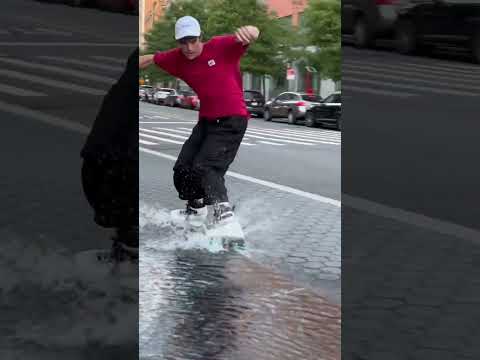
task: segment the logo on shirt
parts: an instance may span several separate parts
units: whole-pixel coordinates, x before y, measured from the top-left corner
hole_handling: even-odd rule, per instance
[[[215,60],[212,59],[208,61],[208,65],[211,67],[215,65],[216,65]]]

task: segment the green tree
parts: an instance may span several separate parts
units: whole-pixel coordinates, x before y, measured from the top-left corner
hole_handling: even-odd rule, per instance
[[[239,27],[245,25],[256,25],[260,30],[260,37],[258,41],[251,45],[246,55],[241,61],[241,70],[259,75],[268,74],[276,76],[284,72],[284,62],[288,61],[293,37],[289,29],[277,21],[275,17],[268,13],[267,7],[256,0],[206,0],[202,2],[189,0],[180,0],[172,3],[162,20],[156,23],[151,32],[145,36],[147,44],[146,53],[152,53],[159,50],[166,50],[177,46],[174,37],[174,27],[176,20],[182,16],[189,15],[196,17],[202,26],[202,37],[205,42],[215,35],[232,34]],[[141,76],[147,74],[151,80],[168,79],[168,75],[157,68],[151,67],[141,72]]]
[[[307,57],[312,64],[321,72],[322,77],[327,78],[331,78],[334,80],[340,80],[341,76],[341,7],[340,0],[310,0],[309,4],[305,12],[305,33],[309,44],[315,46],[316,50],[308,54]]]

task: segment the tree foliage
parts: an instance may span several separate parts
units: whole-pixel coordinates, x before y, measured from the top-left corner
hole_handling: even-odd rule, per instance
[[[336,80],[340,80],[341,76],[341,5],[340,0],[310,0],[309,4],[305,12],[305,28],[308,43],[316,47],[316,51],[312,54],[307,55],[310,62],[321,71],[322,77],[327,77]]]
[[[256,0],[206,0],[202,2],[193,0],[180,0],[172,3],[163,18],[155,24],[151,32],[145,35],[147,46],[146,53],[170,49],[177,46],[174,37],[174,26],[177,19],[186,15],[190,15],[198,19],[202,28],[202,39],[207,42],[212,36],[227,34],[233,34],[238,27],[246,25],[253,25],[259,27],[260,35],[258,41],[251,45],[241,64],[241,70],[247,72],[260,75],[267,74],[276,76],[284,71],[284,62],[289,61],[293,39],[292,33],[271,14],[267,10],[266,6]],[[152,79],[168,79],[167,75],[157,68],[151,67],[141,73],[146,74]]]

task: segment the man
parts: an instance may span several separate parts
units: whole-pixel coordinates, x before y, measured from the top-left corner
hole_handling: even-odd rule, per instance
[[[138,95],[131,90],[138,86],[138,65],[139,53],[138,48],[129,56],[126,68],[118,82],[113,85],[105,97],[94,124],[81,153],[83,159],[82,174],[82,184],[87,199],[94,211],[94,221],[101,227],[115,229],[116,233],[113,239],[112,252],[97,253],[98,260],[107,262],[138,261],[138,192],[139,188],[138,177],[138,121]]]
[[[177,21],[175,27],[175,37],[179,48],[140,57],[140,68],[144,68],[153,63],[172,75],[185,81],[197,94],[201,103],[199,119],[190,136],[183,146],[174,167],[174,183],[181,200],[187,200],[186,209],[172,211],[172,218],[179,221],[204,222],[208,214],[207,205],[213,205],[213,216],[218,228],[233,222],[234,218],[233,208],[229,201],[224,181],[225,174],[236,155],[247,127],[249,115],[244,102],[242,81],[239,64],[249,45],[259,37],[259,29],[253,26],[245,26],[238,29],[234,35],[218,36],[205,43],[202,42],[200,25],[196,19],[190,16],[184,16]]]

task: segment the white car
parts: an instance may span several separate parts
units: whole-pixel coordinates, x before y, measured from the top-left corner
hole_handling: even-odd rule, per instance
[[[157,104],[157,105],[164,104],[165,104],[165,101],[168,96],[175,93],[175,90],[171,88],[160,88],[156,90],[153,96],[153,102]]]

